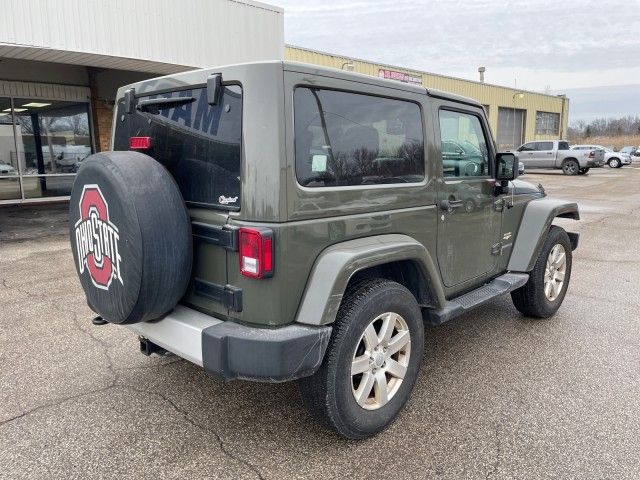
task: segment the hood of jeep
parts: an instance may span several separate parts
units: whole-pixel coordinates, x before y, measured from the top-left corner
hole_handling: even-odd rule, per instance
[[[540,196],[546,196],[544,189],[541,184],[535,185],[531,183],[522,180],[516,179],[511,182],[512,184],[513,192],[515,195],[528,194],[532,194]]]

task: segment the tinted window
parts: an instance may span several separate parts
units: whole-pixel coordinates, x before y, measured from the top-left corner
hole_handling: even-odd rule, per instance
[[[301,185],[310,187],[343,186],[419,182],[424,178],[424,147],[422,117],[419,106],[411,102],[344,92],[299,87],[294,91],[295,125],[295,155],[297,180]]]
[[[528,143],[523,145],[517,150],[520,151],[534,151],[535,149],[535,144],[533,143]]]
[[[536,142],[535,145],[535,149],[538,151],[546,151],[553,150],[553,142]]]
[[[489,175],[489,158],[487,144],[480,120],[477,116],[471,114],[443,110],[439,112],[443,173],[444,177],[473,177]]]
[[[570,148],[568,142],[562,142],[562,141],[558,143],[558,150],[569,150]]]
[[[242,93],[240,86],[228,86],[223,88],[219,103],[214,106],[208,105],[206,88],[193,89],[141,97],[137,101],[138,107],[133,114],[125,114],[122,101],[118,107],[118,118],[114,140],[114,150],[128,150],[130,136],[149,136],[152,140],[152,149],[144,151],[164,165],[174,177],[186,201],[235,208],[240,207],[240,180]],[[173,104],[148,105],[141,111],[139,107],[146,101],[163,98],[185,99]]]

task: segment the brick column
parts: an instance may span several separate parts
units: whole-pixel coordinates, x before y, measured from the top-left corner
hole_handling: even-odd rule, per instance
[[[110,149],[110,143],[114,102],[110,100],[98,98],[98,91],[96,79],[99,69],[88,67],[89,84],[91,95],[92,122],[96,152],[107,151]]]
[[[92,103],[94,122],[94,126],[96,134],[96,147],[97,151],[106,151],[110,149],[111,132],[112,128],[113,105],[110,102],[102,100],[97,100]]]

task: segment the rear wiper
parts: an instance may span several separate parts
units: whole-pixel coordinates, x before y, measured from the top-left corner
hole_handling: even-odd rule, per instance
[[[163,98],[143,100],[138,102],[136,109],[143,112],[148,112],[152,110],[156,112],[161,108],[170,108],[188,103],[195,101],[195,97],[180,97],[176,98]]]

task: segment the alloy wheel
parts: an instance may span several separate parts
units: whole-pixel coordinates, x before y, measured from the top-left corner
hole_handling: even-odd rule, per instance
[[[556,244],[551,250],[547,259],[545,270],[544,285],[544,292],[546,297],[549,301],[553,301],[557,299],[563,287],[566,273],[566,252],[562,244]]]
[[[411,340],[409,328],[405,320],[399,314],[388,312],[377,316],[366,328],[359,341],[353,356],[351,369],[352,385],[352,393],[357,403],[366,410],[375,410],[382,407],[389,402],[398,391],[407,372],[411,350]]]

